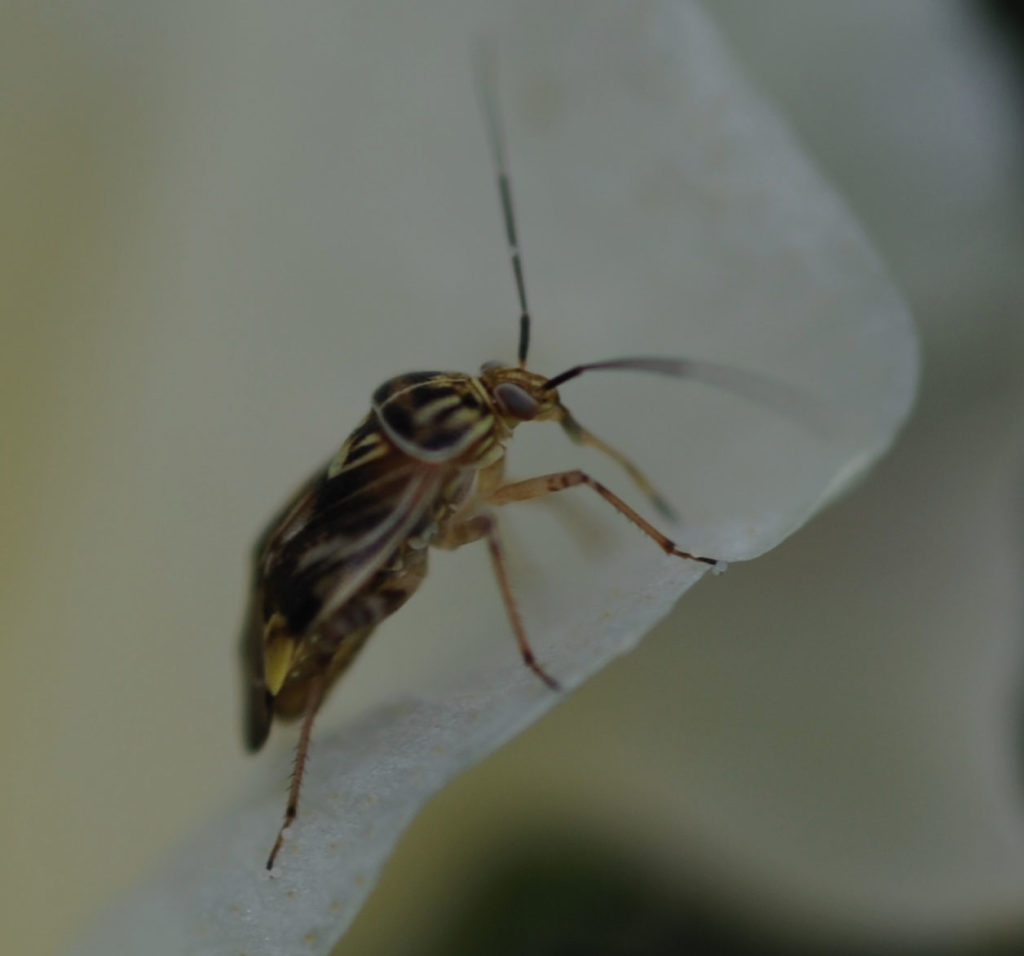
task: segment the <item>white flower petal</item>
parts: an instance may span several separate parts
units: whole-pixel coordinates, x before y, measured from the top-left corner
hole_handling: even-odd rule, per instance
[[[696,7],[661,1],[511,4],[499,27],[501,84],[535,331],[531,366],[548,371],[620,354],[688,355],[756,371],[803,390],[835,423],[827,437],[707,387],[629,374],[596,372],[564,387],[563,396],[583,422],[638,460],[684,514],[684,527],[672,530],[684,547],[730,559],[754,556],[772,547],[855,479],[888,445],[909,409],[916,383],[916,347],[906,310],[855,222],[801,154],[778,119],[748,88]],[[264,336],[263,375],[239,374],[240,399],[259,402],[280,375],[323,400],[325,422],[360,416],[375,380],[412,367],[467,367],[514,350],[515,300],[503,249],[498,207],[471,85],[470,50],[486,23],[472,3],[384,4],[297,13],[274,3],[245,9],[245,35],[195,47],[197,75],[218,78],[188,123],[195,140],[181,146],[189,173],[178,194],[194,237],[183,267],[203,295],[226,295],[218,276],[244,277],[247,291],[222,309]],[[345,692],[366,711],[336,729],[326,714],[317,726],[300,814],[272,880],[262,868],[283,809],[284,754],[264,760],[245,799],[219,816],[102,921],[74,953],[325,953],[353,917],[400,833],[430,794],[558,702],[520,665],[480,548],[438,559],[425,591],[385,629],[407,670],[390,685],[375,676]],[[571,688],[632,647],[699,577],[702,569],[664,554],[581,490],[562,505],[525,506],[501,515],[512,544],[513,572],[534,647],[547,669]],[[510,464],[516,476],[580,464],[637,500],[616,469],[538,429],[518,435]],[[326,246],[331,263],[313,274],[353,291],[314,327],[285,311],[297,301],[287,270],[304,267]],[[273,184],[306,171],[309,185],[288,192],[291,211],[274,206]],[[268,475],[300,475],[286,454]],[[281,229],[273,243],[261,233],[261,215]],[[273,413],[285,429],[299,401]],[[289,242],[296,263],[270,260]],[[322,203],[344,214],[313,221]],[[240,222],[227,229],[223,209],[238,209]]]

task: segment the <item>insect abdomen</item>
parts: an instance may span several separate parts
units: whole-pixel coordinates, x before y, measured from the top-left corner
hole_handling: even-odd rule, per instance
[[[297,653],[284,684],[273,702],[273,711],[279,718],[290,719],[299,717],[305,709],[310,679],[326,671],[328,689],[347,668],[379,623],[397,611],[416,591],[427,572],[427,550],[402,546],[382,570],[378,571],[357,593],[305,640],[297,645]]]

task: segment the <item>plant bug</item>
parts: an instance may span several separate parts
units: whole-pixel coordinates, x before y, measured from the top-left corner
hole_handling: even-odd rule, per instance
[[[551,690],[560,687],[535,658],[511,589],[494,512],[497,507],[582,486],[592,489],[667,554],[720,569],[717,559],[685,551],[609,488],[578,469],[513,481],[505,480],[505,456],[515,428],[525,422],[556,421],[573,442],[593,447],[618,463],[658,512],[672,519],[672,510],[632,461],[582,426],[562,402],[558,387],[587,372],[597,370],[636,370],[708,382],[793,412],[801,403],[784,387],[750,373],[689,359],[628,357],[577,365],[551,377],[527,369],[531,322],[513,204],[506,147],[492,82],[478,82],[520,312],[517,365],[489,362],[476,374],[431,371],[407,373],[385,381],[372,395],[370,411],[324,468],[318,469],[268,527],[255,546],[251,595],[243,631],[246,746],[253,752],[263,747],[274,719],[302,719],[284,820],[265,865],[271,869],[297,811],[312,726],[321,702],[381,621],[397,611],[417,591],[427,572],[429,547],[454,549],[481,539],[487,546],[500,593],[524,664]]]

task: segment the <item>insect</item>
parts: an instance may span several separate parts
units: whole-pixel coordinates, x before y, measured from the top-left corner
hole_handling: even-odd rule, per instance
[[[500,593],[523,663],[550,688],[559,686],[535,658],[511,589],[494,512],[499,507],[584,485],[600,496],[670,556],[718,567],[717,559],[686,552],[610,489],[578,469],[513,481],[505,480],[505,456],[515,429],[525,422],[556,422],[573,442],[595,448],[617,462],[660,514],[672,518],[671,509],[633,462],[581,425],[562,401],[559,387],[592,370],[635,370],[708,381],[756,398],[772,397],[772,386],[756,375],[688,359],[622,358],[577,365],[551,377],[527,369],[531,322],[513,204],[505,140],[491,85],[481,84],[480,90],[520,313],[517,365],[487,362],[476,376],[460,372],[415,371],[387,380],[373,393],[370,410],[326,466],[315,473],[267,528],[255,547],[251,596],[243,632],[246,745],[252,752],[262,748],[274,720],[302,720],[284,819],[265,866],[271,870],[288,828],[295,821],[313,722],[323,699],[379,624],[412,597],[427,573],[429,548],[454,549],[480,540],[487,547]]]

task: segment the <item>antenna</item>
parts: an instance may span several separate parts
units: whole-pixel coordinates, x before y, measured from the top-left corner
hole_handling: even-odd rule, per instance
[[[480,43],[475,60],[476,90],[484,120],[486,132],[496,174],[508,247],[520,305],[520,329],[518,349],[519,367],[525,367],[529,347],[531,318],[527,303],[523,265],[519,247],[504,131],[498,98],[496,71],[496,51],[493,42]]]
[[[625,357],[577,365],[543,382],[542,388],[550,391],[588,371],[597,370],[636,370],[701,382],[764,406],[797,423],[813,434],[826,435],[835,430],[836,423],[823,405],[808,394],[797,388],[748,370],[696,359],[651,357]]]

